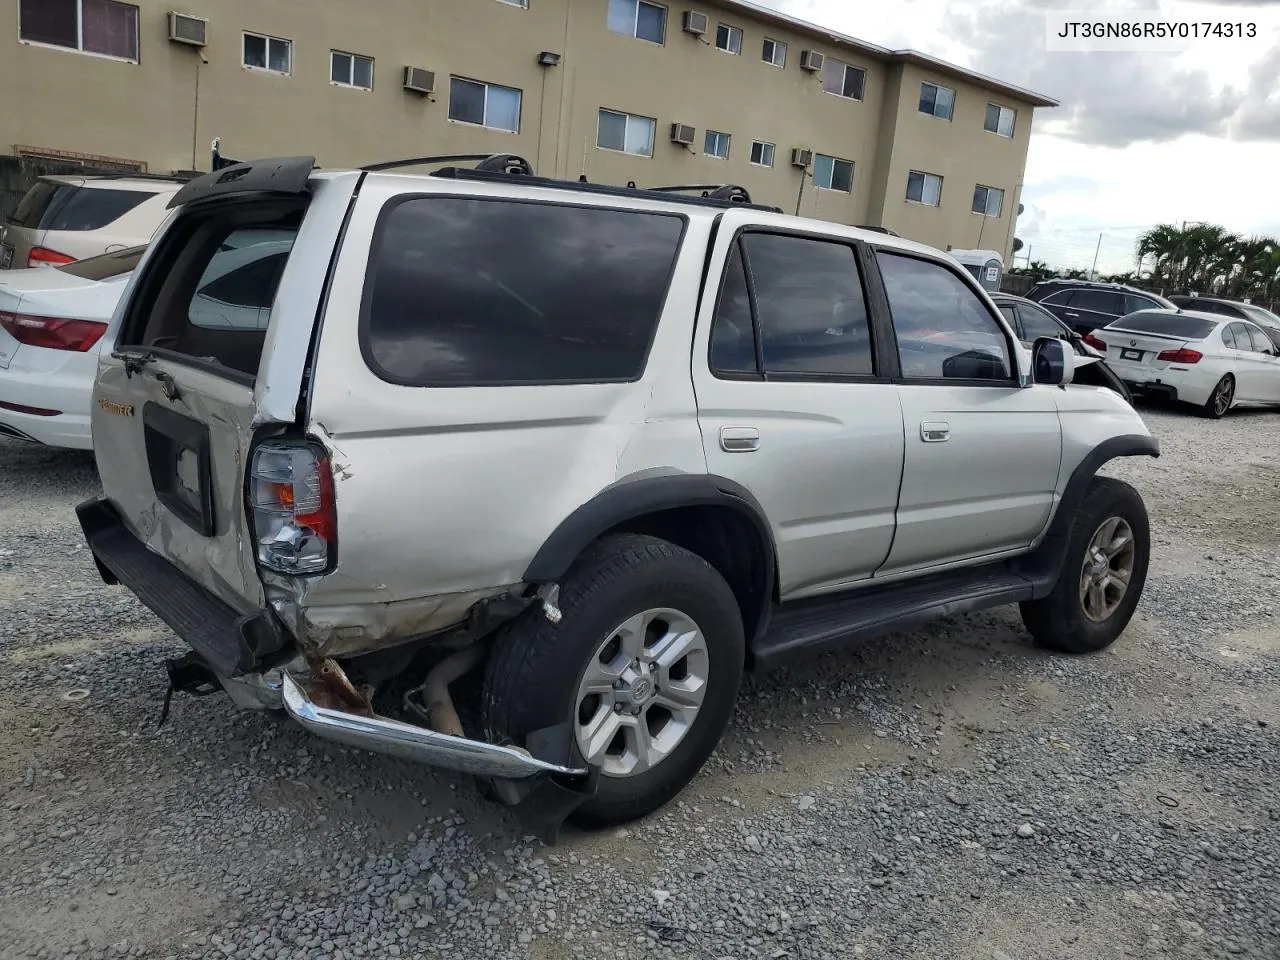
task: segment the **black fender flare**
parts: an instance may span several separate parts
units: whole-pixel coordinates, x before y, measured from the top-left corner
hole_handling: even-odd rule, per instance
[[[760,585],[767,597],[776,579],[776,545],[764,509],[747,488],[729,478],[702,474],[647,474],[620,480],[606,487],[567,516],[550,535],[532,558],[523,575],[524,582],[534,584],[551,583],[562,577],[585,548],[607,531],[636,518],[670,509],[704,506],[715,506],[729,509],[747,521],[755,532],[764,553],[765,582]]]
[[[1036,549],[1017,564],[1019,572],[1034,582],[1034,596],[1038,598],[1048,594],[1056,584],[1063,568],[1072,525],[1089,486],[1099,469],[1109,461],[1124,457],[1146,456],[1156,458],[1160,457],[1160,447],[1157,439],[1148,435],[1131,434],[1109,438],[1092,449],[1074,469],[1065,487],[1047,532]]]

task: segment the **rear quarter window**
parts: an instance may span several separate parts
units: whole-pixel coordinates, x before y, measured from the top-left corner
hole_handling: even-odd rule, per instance
[[[1111,329],[1167,336],[1187,340],[1198,340],[1208,336],[1218,324],[1214,321],[1176,314],[1138,312],[1114,321],[1107,326]]]
[[[384,380],[408,386],[450,386],[629,381],[640,377],[666,296],[685,227],[684,218],[671,214],[495,199],[420,197],[400,201],[384,210],[373,241],[361,319],[361,343],[367,364]]]

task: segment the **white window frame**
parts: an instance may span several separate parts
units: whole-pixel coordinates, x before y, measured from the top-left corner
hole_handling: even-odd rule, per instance
[[[140,63],[141,8],[135,3],[129,3],[124,0],[115,0],[122,6],[132,7],[135,11],[134,26],[135,31],[134,46],[139,55],[132,58],[97,52],[84,49],[84,27],[83,0],[76,0],[76,47],[25,39],[21,36],[21,2],[17,3],[18,13],[18,39],[20,44],[51,50],[67,52],[124,63]]]
[[[662,46],[665,42],[670,20],[670,8],[664,4],[653,2],[649,0],[635,0],[635,14],[633,18],[630,34],[632,38]],[[641,6],[647,6],[663,10],[663,27],[661,40],[655,41],[639,36],[638,31],[639,15]],[[608,15],[608,0],[606,0],[606,20]],[[610,31],[619,33],[621,31]]]
[[[374,80],[374,58],[339,50],[331,50],[330,85],[351,89],[369,91],[373,90]],[[356,60],[366,60],[370,66],[370,83],[367,87],[354,82],[355,76],[354,69]],[[333,80],[333,57],[346,57],[348,61],[348,80],[345,82]]]
[[[523,9],[529,9],[529,0],[499,0],[501,3]]]
[[[242,68],[257,72],[271,74],[277,76],[292,76],[292,40],[247,30],[242,32]],[[266,44],[266,66],[261,67],[247,63],[247,51],[246,42],[249,37],[264,40]],[[288,70],[281,71],[270,67],[271,59],[270,51],[272,42],[285,44],[288,51]]]
[[[863,102],[865,98],[867,73],[866,69],[850,63],[829,56],[824,63],[823,86],[823,93],[856,102]],[[835,63],[841,65],[844,69],[844,75],[841,85],[842,92],[850,69],[862,73],[862,96],[856,97],[848,96],[841,92],[837,93],[826,89],[825,68],[828,63]]]
[[[954,88],[951,88],[941,84],[926,80],[921,82],[921,94],[923,94],[923,88],[927,86],[932,87],[937,91],[945,90],[951,93],[951,103],[949,112],[945,115],[939,115],[936,111],[937,99],[935,95],[935,107],[933,112],[929,113],[919,109],[919,98],[917,102],[918,111],[923,115],[951,122],[954,117],[954,111],[957,92]]]
[[[1012,138],[1016,132],[1017,110],[988,100],[986,108],[996,107],[999,112],[995,131],[988,129],[986,125],[986,111],[984,108],[984,131],[1005,138]],[[1000,133],[1000,122],[1006,114],[1010,117],[1009,133]]]
[[[762,61],[772,66],[780,69],[784,69],[786,65],[788,46],[786,41],[780,41],[770,37],[765,37],[762,44]],[[773,57],[769,58],[764,56],[764,44],[773,44]],[[781,50],[781,62],[779,62],[777,54]]]
[[[596,149],[625,156],[648,158],[652,159],[656,146],[657,122],[655,118],[639,115],[616,109],[600,107],[597,112],[597,130]],[[651,126],[654,135],[650,138],[651,148],[646,154],[625,150],[626,130],[624,126],[624,149],[618,149],[601,145],[600,140],[600,120],[602,115],[607,113],[618,116],[624,117],[628,126],[632,120],[648,122]]]
[[[749,161],[750,165],[772,169],[776,160],[776,144],[769,141],[752,140],[751,149],[749,156]],[[768,162],[759,162],[751,158],[755,155],[756,147],[767,148]],[[762,158],[765,154],[765,149],[761,149]]]
[[[908,174],[906,202],[913,204],[937,208],[940,207],[944,178],[940,175],[920,170],[911,169]],[[912,174],[918,175],[925,178],[920,201],[909,197],[910,185],[910,179]],[[930,203],[924,198],[927,194],[927,188],[930,178],[937,182],[937,195],[938,199],[936,203]]]
[[[815,152],[813,158],[813,162],[815,173],[813,180],[816,189],[842,193],[848,195],[852,195],[856,166],[853,161],[831,155],[825,155]],[[850,165],[850,186],[848,190],[834,187],[834,173],[836,163],[844,163]],[[825,186],[819,183],[816,177],[816,169],[820,158],[825,158],[832,161],[832,174],[831,183]]]
[[[731,55],[741,55],[744,38],[743,29],[720,21],[717,25],[714,45],[715,49]],[[720,33],[722,29],[726,32],[726,41],[728,46],[720,46]],[[737,39],[736,49],[732,48],[735,35]]]
[[[732,135],[721,131],[707,129],[704,134],[704,156],[715,159],[726,160],[730,157]],[[723,142],[724,150],[723,154],[711,152],[707,149],[713,136],[718,147]]]
[[[523,118],[523,90],[502,84],[493,83],[459,75],[450,75],[449,102],[446,106],[446,116],[449,122],[466,126],[481,128],[499,133],[520,134]],[[453,84],[455,80],[484,87],[484,112],[481,123],[450,117]],[[487,123],[489,110],[489,96],[491,88],[517,92],[519,98],[516,119],[516,130],[511,130],[504,127],[494,126]]]
[[[1003,206],[1005,194],[1005,189],[975,183],[974,196],[971,202],[971,214],[997,219],[1003,216]],[[977,198],[978,189],[987,190],[985,206],[981,211],[973,208]],[[994,214],[990,212],[990,198],[993,193],[998,194],[1000,198],[1000,210]]]

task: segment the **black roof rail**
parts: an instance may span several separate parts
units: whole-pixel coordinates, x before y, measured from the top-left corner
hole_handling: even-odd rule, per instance
[[[684,185],[658,186],[646,188],[658,192],[669,193],[681,193],[696,192],[706,198],[748,204],[752,203],[749,192],[743,187],[732,184],[713,184],[709,185]],[[635,182],[631,182],[628,186],[633,186]]]
[[[534,171],[531,164],[523,158],[513,154],[459,154],[427,156],[380,162],[363,166],[359,169],[368,172],[375,172],[436,163],[452,163],[466,161],[476,161],[475,170],[513,175],[534,176]]]
[[[602,196],[629,197],[640,197],[648,199],[724,209],[730,207],[745,207],[766,212],[781,213],[781,208],[752,203],[748,200],[730,200],[726,196],[698,195],[682,195],[674,192],[669,188],[663,190],[638,187],[632,182],[625,186],[615,186],[588,182],[583,175],[577,180],[565,180],[535,176],[522,176],[520,180],[530,186],[573,191]],[[489,170],[447,167],[433,172],[432,176],[452,179],[491,182],[509,182],[510,175]]]
[[[61,174],[49,174],[53,176],[79,176],[87,180],[135,180],[185,183],[200,175],[199,173],[173,173],[169,174],[138,172],[107,172],[109,173]]]

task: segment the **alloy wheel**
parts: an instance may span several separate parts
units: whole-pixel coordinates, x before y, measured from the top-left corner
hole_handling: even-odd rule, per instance
[[[1114,516],[1102,522],[1095,532],[1085,553],[1080,576],[1080,601],[1085,615],[1094,622],[1103,622],[1111,616],[1121,604],[1127,592],[1134,571],[1135,557],[1135,537],[1129,523],[1122,517]]]

